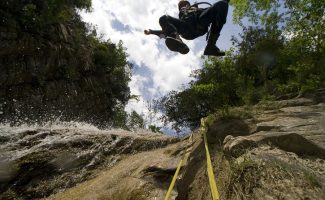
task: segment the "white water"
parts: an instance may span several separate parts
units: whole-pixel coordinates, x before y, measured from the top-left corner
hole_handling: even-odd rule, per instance
[[[64,122],[56,121],[54,122],[49,122],[42,125],[37,124],[33,125],[22,124],[18,126],[12,126],[9,124],[0,124],[0,162],[9,162],[23,157],[34,152],[55,148],[59,145],[70,145],[70,143],[87,142],[93,143],[94,144],[83,151],[79,152],[77,156],[97,150],[99,148],[106,148],[111,147],[118,143],[120,137],[127,136],[136,138],[143,137],[149,138],[162,137],[162,135],[142,130],[141,133],[134,133],[119,129],[110,129],[102,130],[91,124],[76,122]],[[114,135],[114,139],[112,139],[112,135]]]
[[[58,121],[46,123],[41,125],[36,124],[32,125],[22,124],[18,126],[12,126],[8,123],[0,124],[0,183],[11,181],[18,182],[23,181],[30,181],[34,184],[28,184],[23,186],[26,190],[30,190],[32,194],[35,187],[38,192],[42,192],[43,183],[37,181],[44,179],[53,184],[48,190],[50,191],[59,190],[80,182],[89,176],[90,170],[103,166],[107,167],[111,166],[123,155],[160,147],[166,143],[168,138],[163,135],[142,130],[136,133],[118,129],[108,129],[102,130],[91,124],[76,122],[63,122]],[[35,180],[27,173],[36,174]],[[47,174],[47,167],[52,174]],[[2,198],[0,190],[0,199]],[[24,168],[20,167],[24,164]]]

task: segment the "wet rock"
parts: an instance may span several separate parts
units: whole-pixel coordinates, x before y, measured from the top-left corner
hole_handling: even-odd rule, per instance
[[[254,131],[255,131],[255,127],[251,122],[242,120],[240,119],[234,119],[230,120],[222,120],[218,121],[211,126],[209,128],[207,133],[208,141],[211,143],[220,143],[224,140],[227,135],[237,136],[244,135],[248,135]]]
[[[163,168],[159,166],[151,166],[143,170],[144,177],[148,177],[149,176],[153,177],[156,182],[159,183],[169,183],[174,175],[176,170],[176,168]]]
[[[37,199],[42,198],[59,191],[73,186],[92,177],[98,169],[115,165],[123,156],[165,147],[169,144],[177,142],[177,139],[171,139],[160,134],[146,132],[138,134],[120,130],[105,131],[84,129],[77,128],[78,126],[72,125],[71,127],[57,128],[30,128],[26,129],[0,127],[0,132],[1,138],[5,138],[4,142],[0,143],[0,199]]]
[[[55,158],[48,162],[52,165],[59,171],[61,172],[65,172],[78,167],[85,163],[82,162],[82,158],[79,157],[75,154],[74,154],[67,152],[62,152],[56,155],[55,154]],[[83,159],[86,161],[89,159]]]
[[[0,134],[0,145],[5,143],[9,141],[10,141],[10,137],[6,136],[1,136]]]
[[[313,156],[318,158],[325,159],[325,149],[322,148],[311,142],[302,136],[296,133],[271,132],[263,132],[255,134],[248,136],[242,136],[236,137],[226,138],[224,142],[224,150],[238,156],[238,154],[242,153],[246,150],[251,148],[265,144],[268,145],[275,146],[285,151],[292,152],[298,155],[304,155]]]
[[[224,123],[220,121],[216,122],[209,131],[211,135],[217,138],[224,138],[223,145],[225,150],[235,156],[243,154],[248,150],[264,144],[274,146],[288,152],[293,152],[298,155],[306,155],[324,159],[325,155],[325,94],[324,90],[318,90],[313,93],[307,94],[301,98],[270,102],[260,104],[252,108],[255,113],[252,120],[242,120],[238,126],[238,122],[231,121]],[[226,138],[225,134],[229,135]]]
[[[8,160],[1,157],[0,158],[0,185],[1,185],[6,184],[7,184],[12,181],[17,174],[17,167],[15,163],[11,161],[8,161]],[[0,190],[2,187],[0,186]]]
[[[240,155],[242,155],[247,149],[252,148],[257,146],[257,143],[253,140],[247,139],[246,137],[240,136],[236,137],[236,138],[230,135],[226,137],[223,143],[223,147],[224,151],[231,154],[232,156],[237,157]]]

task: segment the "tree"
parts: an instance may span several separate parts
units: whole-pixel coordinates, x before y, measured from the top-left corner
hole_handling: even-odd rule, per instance
[[[309,0],[305,1],[301,0],[285,1],[275,0],[240,0],[232,2],[235,7],[234,20],[242,26],[243,31],[239,38],[232,38],[238,51],[230,51],[223,59],[206,58],[202,69],[194,71],[192,75],[195,78],[184,91],[173,91],[160,100],[161,109],[164,114],[163,120],[167,123],[171,123],[177,131],[185,127],[195,128],[200,124],[200,119],[226,106],[230,106],[246,104],[254,104],[264,99],[273,99],[289,93],[297,94],[309,90],[325,87],[325,37],[324,15],[325,1]],[[242,21],[245,17],[252,23],[246,26]]]
[[[236,91],[238,87],[237,74],[238,76],[234,63],[234,57],[230,53],[222,60],[213,58],[209,58],[205,60],[203,69],[195,70],[191,75],[196,79],[189,84],[189,88],[179,92],[173,91],[161,98],[159,102],[161,110],[164,114],[162,118],[165,124],[172,123],[173,128],[180,132],[184,128],[196,129],[200,124],[201,118],[213,113],[218,109],[223,107],[225,105],[239,105],[241,100]]]
[[[2,87],[0,100],[5,102],[14,99],[21,102],[23,111],[19,111],[20,115],[27,115],[17,117],[15,112],[9,111],[17,106],[13,104],[6,104],[8,112],[4,115],[14,119],[19,118],[35,121],[38,117],[42,122],[48,116],[59,116],[63,120],[77,120],[86,121],[101,126],[111,125],[125,127],[127,122],[127,115],[124,110],[126,104],[131,97],[128,84],[131,79],[131,65],[127,60],[126,50],[121,41],[116,44],[108,40],[106,41],[99,37],[92,26],[82,21],[78,11],[82,9],[89,11],[91,7],[91,0],[28,0],[24,1],[16,0],[2,0],[0,4],[1,19],[0,24],[4,36],[0,42],[12,47],[1,55],[5,59],[1,59],[0,68],[1,73],[15,71],[10,78],[21,81],[19,85],[6,81],[9,84]],[[34,96],[38,96],[41,103],[36,103],[32,100]],[[14,89],[23,90],[22,94],[15,92],[6,92]],[[14,39],[7,39],[5,35],[14,35]],[[11,66],[25,66],[20,68]],[[32,117],[29,113],[35,113]]]
[[[129,114],[128,124],[127,122],[128,129],[132,130],[143,129],[145,128],[144,120],[142,116],[137,113],[136,111],[132,111],[130,115]]]

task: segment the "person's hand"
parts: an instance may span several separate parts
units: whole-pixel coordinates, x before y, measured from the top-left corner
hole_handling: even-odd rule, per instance
[[[149,35],[150,33],[150,29],[148,30],[144,30],[144,33],[145,35]]]

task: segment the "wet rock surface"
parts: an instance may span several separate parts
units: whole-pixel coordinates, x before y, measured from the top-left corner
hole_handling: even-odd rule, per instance
[[[301,156],[312,156],[318,158],[325,159],[325,149],[324,149],[302,136],[296,133],[284,132],[273,132],[269,133],[265,132],[259,132],[259,133],[244,137],[239,136],[235,138],[230,136],[224,140],[224,149],[226,152],[230,152],[234,155],[239,154],[242,150],[249,149],[265,144],[275,146],[283,150],[294,153]]]
[[[229,183],[235,185],[229,189],[233,192],[228,194],[227,198],[232,199],[240,199],[246,197],[253,199],[258,199],[261,195],[267,199],[322,199],[325,195],[325,128],[325,90],[319,90],[299,98],[261,104],[256,107],[257,112],[253,116],[254,120],[248,121],[256,126],[256,130],[249,135],[237,136],[228,135],[223,142],[223,147],[225,152],[236,158],[233,173],[235,174]],[[260,177],[256,180],[254,177]]]
[[[307,199],[323,200],[325,195],[325,161],[323,157],[323,135],[322,129],[323,125],[322,120],[323,113],[322,91],[316,95],[309,97],[286,100],[256,106],[252,110],[252,118],[246,119],[234,119],[218,121],[210,127],[207,133],[212,163],[221,200],[264,199],[282,199],[286,200]],[[207,171],[205,147],[200,130],[193,132],[192,141],[188,142],[188,137],[183,139],[179,143],[168,145],[162,149],[139,153],[125,157],[111,168],[103,169],[96,178],[84,182],[61,193],[51,195],[49,199],[61,200],[100,199],[164,199],[165,195],[178,164],[184,152],[189,152],[181,168],[175,187],[170,199],[185,200],[212,199]],[[277,124],[277,118],[286,119],[288,124],[281,120]],[[303,115],[304,122],[300,120]]]
[[[125,156],[134,154],[140,152],[152,150],[164,147],[169,144],[177,142],[177,140],[158,134],[146,132],[135,133],[118,130],[113,130],[105,131],[94,128],[89,129],[77,128],[73,127],[67,128],[62,127],[48,128],[19,128],[15,128],[4,125],[0,127],[1,142],[0,147],[0,199],[39,199],[73,186],[94,176],[98,170],[112,166]]]
[[[292,99],[269,102],[264,102],[252,107],[244,107],[235,111],[240,112],[249,112],[250,117],[226,120],[218,120],[210,127],[207,134],[211,148],[222,148],[222,155],[213,154],[215,172],[219,183],[220,193],[221,199],[284,199],[288,200],[299,199],[315,199],[320,200],[324,199],[325,191],[325,90],[321,89]],[[190,190],[186,190],[186,198],[180,199],[196,199],[189,197],[197,195]],[[189,184],[198,194],[201,189],[197,185],[190,182]],[[202,171],[196,170],[194,174],[199,178]]]
[[[181,141],[178,143],[169,145],[164,148],[151,151],[143,152],[126,157],[119,162],[114,166],[101,171],[99,176],[93,179],[84,182],[72,188],[68,189],[61,193],[54,194],[47,199],[52,200],[60,200],[99,199],[119,200],[120,199],[164,199],[168,188],[175,172],[182,154],[181,152],[175,154],[175,152],[182,148],[187,142]],[[175,199],[177,192],[173,191],[171,195],[171,199]]]
[[[312,157],[301,157],[294,153],[289,152],[267,145],[262,145],[252,149],[247,149],[246,152],[236,159],[231,162],[231,175],[230,175],[226,186],[228,191],[224,199],[262,199],[283,199],[287,200],[302,199],[311,199],[320,200],[324,199],[325,193],[325,174],[324,172],[325,164],[324,160]]]
[[[263,104],[257,106],[258,111],[253,116],[254,120],[244,120],[248,124],[252,124],[257,128],[247,136],[246,131],[239,137],[233,134],[228,134],[234,137],[229,136],[223,141],[225,150],[230,151],[236,151],[240,149],[250,148],[265,144],[273,145],[286,151],[293,152],[299,155],[309,155],[324,159],[325,155],[325,90],[320,90],[312,94],[307,95],[307,97],[280,101]]]
[[[37,199],[45,197],[56,200],[87,199],[163,199],[180,159],[185,151],[190,152],[184,162],[172,194],[172,199],[183,200],[212,199],[206,169],[206,160],[204,144],[200,131],[193,132],[193,139],[189,142],[187,137],[180,141],[157,134],[139,133],[135,134],[123,131],[103,131],[92,128],[83,129],[78,125],[70,128],[23,128],[2,127],[2,133],[0,139],[1,160],[0,165],[1,189],[1,199],[14,199],[18,197],[24,199]],[[220,199],[236,200],[243,199],[310,199],[322,200],[325,194],[324,125],[324,90],[319,90],[312,96],[260,104],[250,109],[252,118],[240,119],[220,120],[211,126],[207,133],[211,157],[220,196]]]

